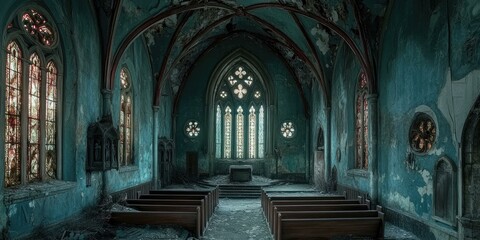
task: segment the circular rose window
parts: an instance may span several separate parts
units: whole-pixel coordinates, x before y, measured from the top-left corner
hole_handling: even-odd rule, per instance
[[[293,123],[291,122],[283,122],[281,126],[281,133],[284,138],[293,138],[294,136],[295,131],[295,127]]]
[[[418,153],[426,153],[430,151],[433,147],[436,137],[436,127],[435,123],[432,118],[428,115],[424,113],[421,113],[416,115],[414,120],[410,128],[410,145],[413,150]]]
[[[192,137],[197,137],[199,135],[200,131],[199,123],[196,121],[191,121],[187,122],[185,129],[187,136]]]

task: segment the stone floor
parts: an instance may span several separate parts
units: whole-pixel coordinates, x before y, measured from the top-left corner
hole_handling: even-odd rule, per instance
[[[146,226],[142,227],[120,226],[113,226],[107,223],[108,214],[102,210],[93,210],[87,214],[63,224],[54,229],[40,231],[33,236],[26,239],[42,239],[51,240],[55,239],[68,240],[85,240],[108,239],[126,240],[135,239],[141,240],[168,239],[196,240],[187,230],[172,226]],[[210,220],[204,235],[199,239],[206,240],[269,240],[273,239],[270,233],[261,209],[260,203],[260,199],[221,199],[218,207]],[[386,222],[385,239],[419,240],[414,235],[390,224]]]
[[[192,240],[196,239],[187,231],[181,228],[173,226],[144,226],[140,227],[124,226],[113,226],[108,223],[109,213],[110,209],[117,209],[123,207],[117,204],[109,203],[94,209],[76,218],[50,229],[40,229],[31,237],[26,239],[38,239],[85,240],[108,239],[128,240],[133,239],[143,240],[158,239],[177,239]],[[267,224],[262,212],[260,204],[260,199],[230,199],[222,198],[209,223],[201,239],[218,240],[271,240],[272,236],[269,231]],[[289,192],[296,195],[301,194],[310,195],[319,193],[309,184],[301,184],[274,183],[276,184],[269,189]],[[385,226],[385,239],[408,239],[417,240],[418,238],[412,234],[397,227],[387,222]],[[223,184],[229,179],[225,176],[218,176],[209,180],[212,184]],[[256,184],[269,184],[271,180],[260,177],[254,177],[252,182]],[[174,188],[196,188],[201,187],[193,184],[170,186]]]

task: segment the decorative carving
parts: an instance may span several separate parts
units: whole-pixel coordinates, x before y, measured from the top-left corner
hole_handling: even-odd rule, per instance
[[[118,169],[118,159],[117,155],[118,151],[118,146],[119,134],[117,129],[113,125],[113,123],[110,117],[105,117],[101,119],[101,120],[90,125],[87,132],[87,152],[88,156],[86,170],[90,172],[93,171],[103,171],[113,169]]]

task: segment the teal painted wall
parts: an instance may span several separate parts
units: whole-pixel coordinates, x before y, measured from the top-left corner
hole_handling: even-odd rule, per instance
[[[386,30],[384,37],[380,63],[379,84],[379,108],[380,116],[379,141],[380,145],[379,156],[380,181],[382,202],[385,206],[393,208],[427,221],[431,221],[432,207],[432,179],[434,172],[434,165],[440,156],[445,156],[454,160],[458,164],[457,152],[448,120],[452,116],[443,114],[440,104],[442,100],[441,92],[445,85],[448,68],[448,22],[446,12],[446,1],[440,1],[437,6],[426,3],[418,3],[411,0],[403,4],[394,3],[387,28],[396,28],[395,32]],[[409,146],[409,128],[416,112],[426,112],[434,119],[437,125],[437,136],[436,143],[432,151],[425,155],[414,154],[415,162],[412,166],[407,163],[407,156],[412,151]]]
[[[63,128],[62,145],[63,180],[38,184],[30,184],[23,187],[4,189],[4,163],[0,164],[0,230],[5,238],[15,238],[27,235],[80,213],[85,209],[94,206],[99,202],[103,185],[102,175],[95,171],[91,176],[91,186],[87,187],[85,170],[87,133],[88,126],[99,119],[102,113],[101,75],[102,77],[100,37],[93,6],[87,1],[66,1],[46,0],[44,5],[38,1],[32,6],[42,6],[50,14],[58,29],[61,43],[63,64],[63,105],[61,111]],[[107,192],[111,193],[146,182],[150,181],[152,176],[153,116],[152,111],[154,81],[149,56],[143,38],[138,38],[127,50],[119,65],[128,65],[133,78],[134,99],[134,156],[135,166],[124,169],[107,171],[106,176]],[[19,7],[26,6],[27,1],[8,1],[3,2],[0,11],[0,26],[6,26],[12,17],[10,13],[16,12]],[[118,126],[119,108],[119,83],[117,80],[113,93],[113,120]],[[5,84],[0,82],[1,98],[0,110],[4,112],[4,101]],[[2,32],[2,49],[6,47],[5,32]],[[0,63],[4,64],[5,55],[2,51]],[[0,128],[3,143],[4,128]],[[4,160],[4,152],[0,151],[0,158]],[[4,126],[3,114],[0,123]]]
[[[346,45],[342,44],[338,50],[337,57],[333,72],[332,89],[332,99],[336,99],[332,101],[331,114],[331,148],[329,153],[331,164],[331,168],[336,167],[337,171],[338,184],[351,187],[368,192],[369,179],[362,176],[355,171],[353,171],[355,163],[355,128],[354,124],[355,112],[355,105],[356,87],[360,72],[360,66],[357,59]]]
[[[377,82],[378,89],[374,90],[378,95],[378,132],[379,204],[404,216],[426,224],[430,229],[423,229],[422,239],[453,239],[457,237],[456,229],[433,220],[433,189],[434,166],[439,157],[446,157],[452,160],[457,169],[461,168],[460,163],[459,144],[467,115],[480,93],[478,52],[477,41],[480,31],[480,4],[476,1],[391,1],[385,20],[379,47]],[[368,178],[356,175],[350,170],[354,161],[354,98],[355,84],[358,78],[359,64],[351,52],[343,47],[339,49],[332,82],[332,147],[330,155],[332,163],[338,167],[339,183],[364,191],[369,191]],[[414,117],[417,112],[425,112],[433,118],[437,127],[437,137],[433,150],[426,154],[413,154],[409,144],[409,129]],[[406,163],[410,153],[414,160],[413,164]],[[458,202],[462,202],[462,196],[458,193]],[[340,149],[337,155],[336,148]]]
[[[288,173],[300,173],[305,174],[308,159],[306,155],[308,138],[306,134],[308,121],[305,116],[303,104],[296,86],[293,77],[280,59],[266,47],[259,48],[257,42],[252,42],[249,38],[239,37],[221,43],[202,57],[193,67],[190,76],[182,87],[178,97],[178,103],[175,110],[176,116],[175,120],[176,160],[177,169],[185,171],[185,163],[186,151],[199,151],[199,172],[208,174],[209,164],[207,152],[207,139],[211,136],[207,136],[207,114],[208,110],[205,97],[209,81],[214,69],[221,60],[238,48],[242,48],[254,55],[264,66],[266,72],[273,84],[274,90],[274,97],[277,107],[275,111],[273,132],[274,136],[273,145],[282,149],[282,159],[279,164],[279,174]],[[280,135],[280,124],[288,119],[295,123],[297,133],[296,137],[290,140],[285,140]],[[198,138],[188,138],[183,131],[187,120],[199,120],[202,131]],[[274,173],[275,169],[268,169],[268,173]]]

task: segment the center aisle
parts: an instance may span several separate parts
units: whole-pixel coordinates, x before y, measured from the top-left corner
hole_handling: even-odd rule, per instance
[[[218,207],[210,221],[204,235],[201,239],[216,240],[223,240],[227,239],[232,240],[271,240],[272,238],[266,222],[261,208],[260,199],[225,199],[221,198]]]

